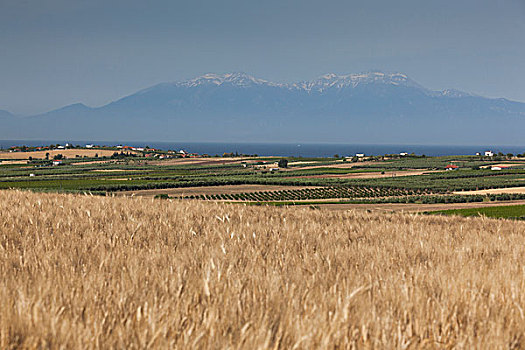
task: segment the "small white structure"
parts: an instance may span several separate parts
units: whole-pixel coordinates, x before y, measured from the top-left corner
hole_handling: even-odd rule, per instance
[[[479,156],[482,154],[480,152],[475,152],[477,153],[474,155]]]
[[[406,152],[402,152],[398,154],[401,156],[406,156],[409,154]]]
[[[94,147],[94,145],[92,144],[87,144],[86,143],[85,148],[90,149]]]
[[[355,156],[359,158],[365,157],[365,154],[361,153],[356,153],[356,155]]]
[[[61,145],[60,144],[59,146],[55,148],[59,149],[65,149],[65,147]]]
[[[28,175],[31,177],[35,177],[35,175],[36,174],[32,173]]]
[[[484,154],[485,156],[492,157],[494,156],[494,153],[493,152],[489,150],[490,151],[485,151]]]
[[[52,162],[53,166],[57,166],[62,164],[62,161],[60,160],[55,160]]]

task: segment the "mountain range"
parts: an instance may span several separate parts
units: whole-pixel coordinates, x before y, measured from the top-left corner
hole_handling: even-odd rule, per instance
[[[525,144],[525,104],[501,98],[491,99],[456,90],[435,91],[425,88],[403,73],[373,72],[343,75],[327,74],[315,80],[284,84],[259,79],[243,73],[207,74],[187,81],[159,84],[100,107],[93,108],[79,103],[38,115],[21,117],[0,110],[0,139],[80,140],[234,142],[311,142],[429,144]]]

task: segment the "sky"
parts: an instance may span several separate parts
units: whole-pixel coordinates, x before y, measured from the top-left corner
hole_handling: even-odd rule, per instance
[[[93,106],[100,106],[160,82],[185,80],[207,73],[245,72],[260,78],[278,82],[309,80],[330,72],[342,74],[379,70],[387,72],[403,72],[422,85],[435,90],[454,88],[489,97],[502,97],[525,102],[525,0],[358,0],[220,0],[0,0],[0,108],[21,115],[36,114],[78,102]]]

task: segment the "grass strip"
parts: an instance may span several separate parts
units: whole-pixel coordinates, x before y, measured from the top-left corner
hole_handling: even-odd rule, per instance
[[[512,205],[510,206],[502,206],[486,207],[478,208],[456,209],[444,210],[427,212],[427,214],[454,215],[458,215],[466,217],[477,216],[484,216],[494,218],[516,219],[525,220],[525,205]]]

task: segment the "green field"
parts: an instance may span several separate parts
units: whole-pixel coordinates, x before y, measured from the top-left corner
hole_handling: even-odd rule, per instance
[[[520,219],[525,221],[525,205],[514,205],[512,206],[501,206],[478,208],[460,209],[446,210],[430,212],[427,214],[459,215],[467,217],[472,216],[485,216],[493,218]]]
[[[62,165],[54,166],[51,160],[33,160],[25,164],[0,164],[0,189],[16,188],[37,191],[76,192],[89,192],[102,195],[128,191],[151,190],[161,191],[178,188],[249,185],[260,186],[256,190],[240,193],[208,193],[204,191],[184,197],[189,199],[256,202],[260,203],[326,200],[347,200],[375,203],[419,203],[423,204],[518,200],[525,200],[525,194],[508,194],[468,196],[454,194],[455,191],[476,190],[525,186],[525,159],[516,157],[509,159],[502,157],[460,156],[435,157],[415,156],[398,157],[394,155],[374,156],[359,160],[344,160],[340,158],[302,158],[284,157],[290,164],[288,169],[281,168],[275,171],[276,163],[283,158],[246,156],[241,159],[230,157],[209,157],[197,163],[170,161],[152,157],[152,152],[130,155],[116,152],[110,157],[80,158],[62,159]],[[498,172],[479,168],[506,162],[513,166]],[[424,175],[396,176],[396,171],[416,170]],[[443,171],[447,164],[456,164],[461,168],[456,171]],[[275,191],[266,190],[265,185],[283,186],[287,188]],[[357,173],[363,174],[359,177],[343,176]],[[374,172],[374,176],[364,176]],[[316,188],[299,188],[307,186]]]

